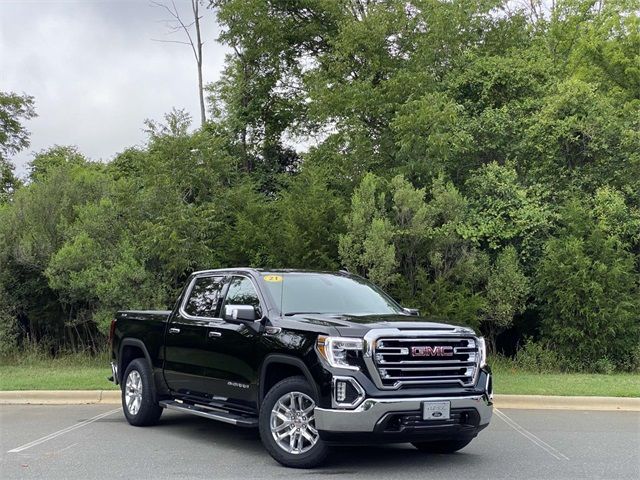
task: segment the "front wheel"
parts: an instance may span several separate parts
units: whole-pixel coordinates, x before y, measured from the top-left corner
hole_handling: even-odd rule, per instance
[[[472,440],[472,438],[461,438],[459,439],[454,439],[441,441],[425,442],[412,442],[412,445],[420,451],[428,453],[434,453],[451,454],[467,446]]]
[[[136,426],[144,426],[153,425],[157,423],[162,413],[162,408],[157,403],[155,398],[152,372],[150,367],[144,359],[139,358],[133,360],[127,367],[123,378],[124,380],[122,387],[122,404],[125,417],[130,424]]]
[[[296,468],[311,468],[320,464],[326,457],[328,453],[328,447],[320,438],[315,426],[314,411],[316,404],[314,392],[304,377],[290,377],[278,383],[269,391],[265,397],[260,410],[259,426],[262,443],[273,458],[284,466]]]

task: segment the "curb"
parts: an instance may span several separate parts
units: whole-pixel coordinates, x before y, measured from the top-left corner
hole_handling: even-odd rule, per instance
[[[494,406],[498,408],[513,409],[542,409],[565,410],[608,411],[640,411],[640,398],[624,397],[578,396],[554,396],[532,395],[494,395]]]
[[[23,404],[46,405],[70,405],[93,404],[119,404],[121,401],[121,394],[119,390],[57,390],[51,391],[41,390],[25,390],[23,391],[0,391],[0,405],[18,405]]]
[[[605,411],[633,411],[640,412],[640,398],[618,397],[554,396],[530,395],[510,395],[498,394],[493,397],[495,408],[514,409],[539,409]],[[119,390],[86,390],[50,391],[26,390],[24,391],[0,391],[0,405],[22,405],[27,404],[44,405],[121,404],[121,395]]]

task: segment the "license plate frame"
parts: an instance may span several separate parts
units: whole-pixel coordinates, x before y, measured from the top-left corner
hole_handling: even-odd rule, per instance
[[[424,401],[422,404],[422,416],[423,420],[431,421],[444,420],[450,420],[450,409],[451,401]]]

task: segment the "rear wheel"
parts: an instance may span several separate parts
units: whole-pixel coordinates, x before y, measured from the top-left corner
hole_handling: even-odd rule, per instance
[[[138,358],[133,360],[127,367],[123,378],[122,393],[122,404],[125,417],[130,424],[136,426],[144,426],[153,425],[157,423],[162,413],[162,408],[157,403],[155,398],[152,371],[145,359]]]
[[[420,451],[428,453],[437,453],[450,454],[462,449],[468,445],[472,440],[472,438],[462,438],[458,439],[454,439],[441,441],[427,442],[412,442],[412,445]]]
[[[278,383],[267,393],[261,407],[259,422],[261,441],[272,457],[284,466],[299,468],[311,468],[321,463],[326,457],[328,453],[328,448],[322,440],[315,426],[314,411],[316,404],[313,391],[304,377],[290,377]]]

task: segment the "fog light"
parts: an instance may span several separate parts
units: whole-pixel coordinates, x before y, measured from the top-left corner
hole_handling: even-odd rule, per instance
[[[342,381],[337,381],[336,384],[336,400],[339,402],[344,402],[346,398],[346,386],[347,388],[346,382]]]
[[[335,408],[355,408],[364,400],[365,394],[364,390],[358,382],[352,377],[333,377],[333,385],[332,406]]]

